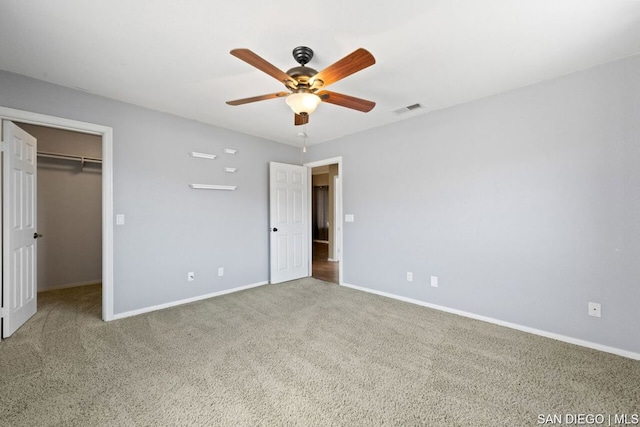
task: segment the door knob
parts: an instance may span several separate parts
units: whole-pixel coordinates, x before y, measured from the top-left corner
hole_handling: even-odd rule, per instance
[[[35,239],[42,237],[43,237],[43,234],[40,234],[36,232],[34,232],[33,237]]]
[[[272,230],[273,232],[277,232],[278,230],[278,229],[274,227]]]

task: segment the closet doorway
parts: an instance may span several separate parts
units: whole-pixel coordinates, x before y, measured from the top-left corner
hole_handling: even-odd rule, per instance
[[[92,302],[101,305],[102,286],[102,136],[38,125],[15,122],[21,128],[36,138],[38,142],[37,169],[37,215],[38,233],[42,234],[37,246],[37,287],[38,293],[74,287],[92,285],[95,289],[90,292],[96,296]]]
[[[339,170],[338,163],[313,167],[311,171],[312,176],[311,211],[312,256],[312,276],[320,280],[339,284],[339,265],[338,246],[336,240],[336,221],[339,217],[336,213],[337,205],[336,201],[337,189],[336,180],[339,176]]]

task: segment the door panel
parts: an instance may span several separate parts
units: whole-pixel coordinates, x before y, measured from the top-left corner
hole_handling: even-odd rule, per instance
[[[270,259],[270,283],[277,283],[309,276],[309,252],[307,238],[307,167],[270,162],[270,169]]]
[[[298,224],[304,222],[304,200],[303,191],[299,189],[293,189],[292,192],[293,201],[292,202],[292,222]]]
[[[35,235],[36,231],[36,164],[37,140],[11,122],[3,121],[3,139],[7,151],[3,152],[3,187],[4,197],[3,202],[4,210],[7,214],[3,219],[3,297],[5,313],[2,331],[3,338],[10,336],[35,313],[37,308]]]

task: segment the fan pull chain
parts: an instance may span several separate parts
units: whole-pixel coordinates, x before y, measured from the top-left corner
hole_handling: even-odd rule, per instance
[[[307,134],[306,124],[304,124],[303,127],[304,136],[303,139],[303,147],[302,152],[305,153],[307,152],[306,142]]]
[[[302,166],[304,164],[303,159],[304,155],[307,151],[306,142],[307,135],[306,128],[306,124],[302,125],[302,131],[297,134],[298,137],[302,137],[303,139],[303,144],[301,148],[300,157],[301,159],[300,162]]]

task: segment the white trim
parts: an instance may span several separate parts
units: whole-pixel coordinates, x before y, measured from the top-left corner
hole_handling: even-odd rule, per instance
[[[115,314],[113,319],[121,319],[138,315],[164,309],[180,305],[186,304],[227,294],[241,291],[261,286],[268,284],[267,280],[226,290],[220,291],[198,296],[180,300],[157,305]]]
[[[102,136],[102,157],[103,161],[102,172],[102,267],[103,274],[102,281],[102,317],[104,321],[113,320],[113,271],[114,267],[113,260],[113,131],[110,127],[25,111],[0,106],[0,119],[15,121],[74,131]]]
[[[308,168],[308,188],[309,194],[312,194],[312,169],[315,167],[336,164],[338,165],[338,175],[341,179],[339,179],[339,197],[341,198],[340,207],[343,207],[343,193],[342,188],[343,182],[342,178],[343,174],[342,156],[305,163],[302,165]],[[308,207],[309,223],[308,227],[309,255],[309,272],[312,272],[312,223],[311,218],[312,214],[311,207],[311,196],[308,199]],[[343,274],[344,264],[342,250],[342,248],[338,257],[339,265],[338,267],[339,273],[338,281],[342,286],[343,282]],[[340,226],[340,241],[342,247],[343,245],[344,227]],[[334,202],[334,214],[336,207]]]
[[[304,166],[311,168],[317,167],[320,166],[324,166],[333,164],[337,164],[341,165],[342,161],[342,157],[340,155],[339,157],[335,157],[322,160],[320,160],[312,162],[304,163],[303,167]],[[339,173],[341,171],[340,167],[339,169]]]
[[[366,292],[418,305],[437,310],[469,318],[494,324],[505,327],[564,342],[617,355],[635,360],[640,360],[640,353],[633,352],[592,342],[559,334],[504,321],[480,315],[430,303],[385,292],[370,289],[346,283],[342,283],[343,286],[357,290]]]
[[[114,306],[114,211],[113,166],[113,129],[109,127],[103,132],[102,151],[103,164],[102,171],[102,208],[103,234],[102,299],[102,314],[103,320],[108,321],[113,320]]]
[[[342,207],[342,176],[339,174],[334,177],[334,259],[329,259],[329,261],[340,262],[342,258],[342,232],[343,228]],[[343,276],[341,272],[339,274],[339,278]]]

